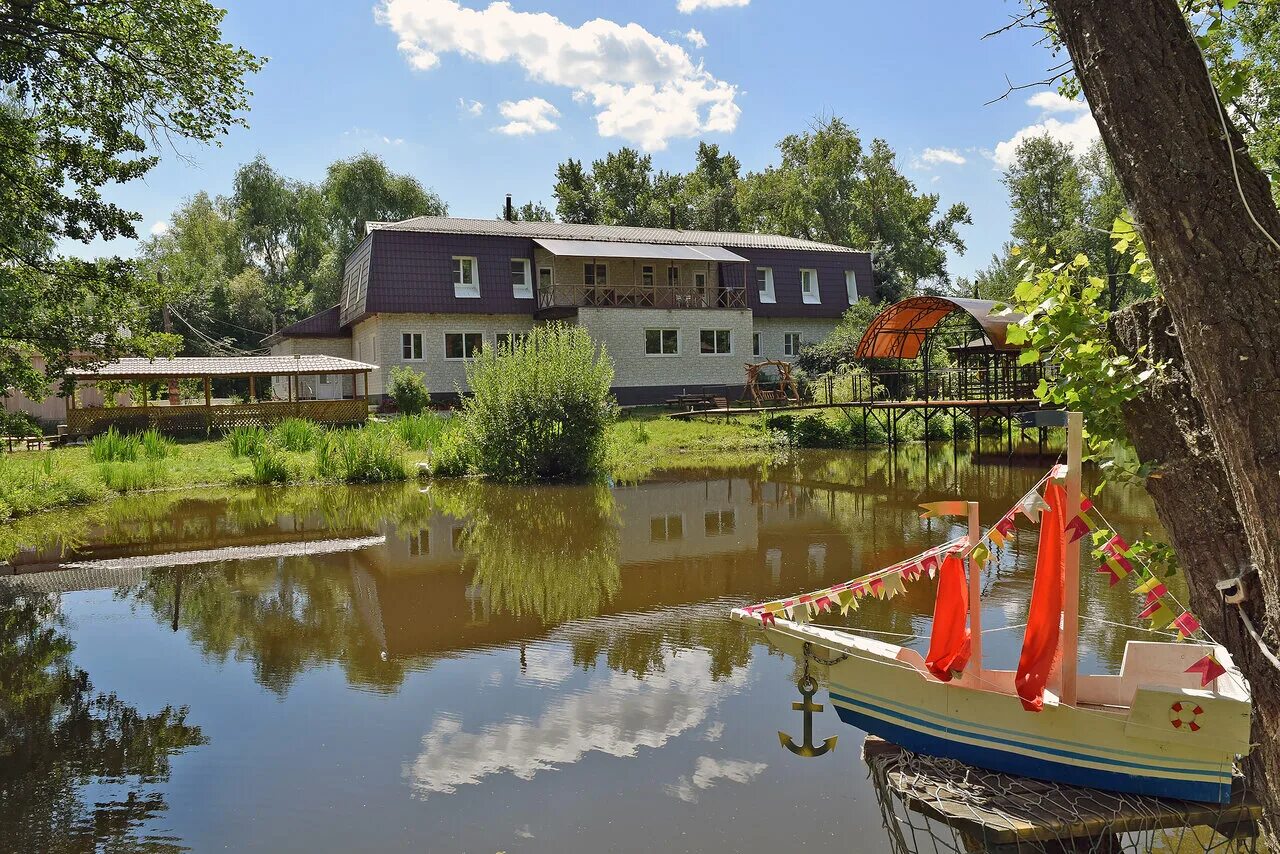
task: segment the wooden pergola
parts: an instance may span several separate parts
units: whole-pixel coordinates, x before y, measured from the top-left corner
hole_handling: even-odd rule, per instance
[[[276,356],[138,358],[124,358],[98,366],[73,368],[67,373],[76,385],[115,382],[146,384],[166,383],[169,390],[166,402],[150,401],[148,393],[124,406],[77,406],[75,393],[67,396],[67,435],[90,436],[114,426],[125,431],[154,427],[168,434],[200,434],[243,426],[267,426],[286,418],[299,417],[330,425],[364,423],[368,414],[369,373],[378,366],[329,355],[280,355]],[[351,376],[351,397],[328,398],[302,397],[302,377],[325,376]],[[211,395],[213,379],[248,379],[248,403],[216,403]],[[285,400],[259,399],[257,380],[277,377],[286,378],[287,395]],[[183,403],[178,396],[178,380],[202,380],[204,401],[200,403]],[[363,376],[363,389],[358,381]]]

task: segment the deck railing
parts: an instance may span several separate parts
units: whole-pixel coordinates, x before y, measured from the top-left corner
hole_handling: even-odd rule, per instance
[[[562,307],[644,307],[667,308],[747,308],[746,289],[710,287],[700,289],[690,286],[628,284],[616,285],[557,284],[539,287],[539,307],[543,309]]]
[[[364,423],[368,414],[368,400],[359,398],[332,400],[265,401],[250,403],[222,405],[169,405],[161,403],[144,407],[77,407],[67,412],[67,433],[73,436],[89,436],[102,432],[112,426],[122,430],[140,430],[152,427],[171,435],[198,434],[227,431],[240,426],[268,426],[287,418],[303,418],[323,424],[335,425]]]
[[[1004,401],[1033,399],[1041,379],[1051,380],[1057,373],[1056,365],[1038,364],[997,369],[957,368],[924,370],[918,369],[890,370],[873,372],[859,371],[840,376],[827,375],[820,378],[815,396],[822,395],[827,403],[890,401]]]

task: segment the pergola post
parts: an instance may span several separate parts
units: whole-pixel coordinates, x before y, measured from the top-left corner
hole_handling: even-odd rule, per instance
[[[249,378],[249,402],[252,403],[256,402],[256,394],[255,377],[251,375]]]

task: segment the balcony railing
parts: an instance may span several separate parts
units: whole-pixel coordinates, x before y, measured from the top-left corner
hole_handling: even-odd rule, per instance
[[[550,286],[539,286],[539,308],[576,307],[716,308],[747,308],[746,289],[731,289],[712,287],[702,288],[661,285],[591,285],[558,283]]]

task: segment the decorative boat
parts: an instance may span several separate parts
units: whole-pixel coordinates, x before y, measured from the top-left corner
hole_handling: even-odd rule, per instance
[[[1211,802],[1229,801],[1235,757],[1249,753],[1251,702],[1248,685],[1228,655],[1179,604],[1117,534],[1110,537],[1098,511],[1080,493],[1082,416],[1067,412],[1068,461],[1056,467],[993,527],[980,530],[976,502],[950,501],[924,505],[926,516],[968,516],[968,535],[881,570],[823,590],[733,610],[733,618],[762,627],[770,644],[804,662],[802,683],[807,737],[814,681],[808,670],[811,662],[825,666],[828,695],[842,721],[916,752],[953,758],[985,769],[1107,790]],[[1164,642],[1129,641],[1117,675],[1077,675],[1081,537],[1101,529],[1098,571],[1109,576],[1113,585],[1131,582],[1148,603],[1140,616],[1180,640]],[[1019,512],[1040,526],[1039,550],[1027,625],[1018,670],[990,670],[982,666],[980,580],[991,550],[1008,540]],[[855,630],[818,625],[808,621],[824,612],[855,610],[861,597],[889,598],[926,573],[939,581],[928,655],[858,634]],[[792,751],[815,756],[828,748],[810,746]]]

